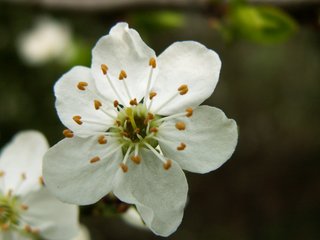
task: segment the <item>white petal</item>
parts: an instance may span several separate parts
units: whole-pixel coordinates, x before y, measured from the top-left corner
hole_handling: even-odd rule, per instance
[[[27,195],[25,199],[22,199],[23,204],[27,205],[28,209],[24,211],[22,216],[25,222],[33,228],[37,228],[40,232],[40,236],[48,240],[66,239],[70,239],[76,236],[79,232],[79,226],[78,219],[79,211],[78,206],[64,203],[61,202],[51,195],[46,188],[42,188],[42,189],[38,191],[31,194]]]
[[[182,117],[174,120],[170,120],[159,127],[159,139],[164,139],[159,144],[165,156],[174,160],[185,170],[198,173],[205,173],[217,169],[230,158],[236,147],[238,136],[237,126],[235,121],[231,119],[228,119],[222,111],[216,108],[207,106],[201,106],[193,110],[193,114],[190,118],[186,117]],[[186,125],[186,130],[179,130],[174,127],[177,121],[183,121]],[[178,152],[177,147],[182,143],[186,144],[186,148]]]
[[[56,108],[60,119],[66,127],[74,131],[77,136],[88,136],[95,132],[104,131],[113,123],[113,119],[109,116],[100,110],[96,110],[94,106],[94,100],[99,100],[102,104],[102,108],[112,108],[113,106],[111,102],[107,102],[96,89],[91,73],[90,69],[85,67],[78,66],[73,68],[59,79],[55,85],[54,88],[56,99]],[[79,82],[86,82],[88,85],[85,90],[80,90],[77,86]],[[80,116],[83,123],[82,125],[77,124],[73,119],[74,116]],[[93,121],[95,122],[86,122],[86,120]]]
[[[83,225],[80,225],[80,231],[78,235],[74,238],[71,240],[89,240],[91,239],[89,231],[87,227]]]
[[[176,94],[180,86],[186,84],[189,90],[186,95],[178,95],[175,99],[160,110],[158,114],[165,115],[169,115],[183,110],[187,107],[195,107],[199,105],[212,94],[218,81],[221,66],[221,62],[218,55],[213,51],[207,48],[199,43],[191,41],[187,41],[185,42],[177,42],[168,47],[158,58],[159,73],[152,89],[157,93],[152,106],[152,110],[156,110],[172,96]]]
[[[85,205],[95,203],[105,195],[111,191],[112,187],[112,181],[122,159],[121,147],[108,157],[104,157],[119,145],[117,141],[110,138],[108,138],[108,144],[98,144],[98,136],[94,137],[88,138],[79,138],[75,137],[70,139],[64,139],[49,149],[44,158],[43,176],[47,187],[56,197],[65,202],[81,205]],[[94,163],[90,163],[91,158],[100,157],[100,161]]]
[[[125,90],[123,83],[125,80],[132,98],[136,98],[139,102],[144,95],[146,90],[147,82],[150,70],[149,63],[150,58],[155,56],[154,51],[145,44],[138,33],[134,29],[130,29],[126,23],[119,23],[112,28],[109,34],[101,38],[97,43],[92,52],[92,71],[98,87],[107,96],[112,100],[121,100],[114,92],[106,79],[106,76],[102,74],[101,68],[101,64],[106,64],[109,68],[108,72],[114,85],[119,92],[120,96],[123,100],[122,104],[127,106],[131,100]],[[127,73],[127,78],[122,81],[118,81],[119,74],[122,69]]]
[[[0,180],[4,185],[2,189],[4,193],[12,189],[14,195],[24,195],[31,191],[38,190],[41,186],[39,180],[42,174],[42,158],[49,147],[46,138],[39,132],[30,130],[18,133],[11,142],[6,145],[3,149],[0,158],[0,170],[6,174]],[[21,174],[24,174],[26,178],[24,181]]]
[[[167,236],[173,233],[177,228],[181,222],[186,201],[188,187],[184,173],[178,165],[174,161],[170,170],[164,170],[162,162],[149,150],[141,150],[142,158],[141,164],[137,165],[131,162],[128,162],[129,171],[126,173],[119,171],[116,177],[114,193],[117,197],[123,201],[136,205],[138,210],[147,226],[156,234],[162,236]]]
[[[137,211],[135,207],[131,206],[125,213],[121,215],[122,218],[125,222],[134,227],[142,229],[147,229],[147,228],[142,219],[140,215]]]

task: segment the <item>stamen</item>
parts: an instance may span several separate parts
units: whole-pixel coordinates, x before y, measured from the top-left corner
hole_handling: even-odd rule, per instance
[[[158,94],[156,92],[152,91],[149,93],[149,99],[151,100]]]
[[[67,138],[71,138],[75,135],[74,134],[71,130],[67,129],[66,129],[64,130],[63,131],[63,135]]]
[[[181,95],[185,95],[188,91],[188,86],[185,84],[181,85],[178,89],[178,90],[180,94]]]
[[[0,177],[3,177],[5,174],[5,172],[1,170],[0,171]]]
[[[149,121],[154,119],[154,115],[151,113],[149,111],[144,121],[144,124],[147,125]]]
[[[100,135],[102,136],[99,136],[98,140],[99,144],[106,144],[107,142],[107,140],[105,136],[104,135]]]
[[[182,142],[181,142],[179,146],[177,148],[178,151],[181,151],[185,149],[186,148],[186,144]]]
[[[170,169],[172,165],[172,161],[169,159],[163,164],[163,168],[166,170],[169,170]]]
[[[81,120],[81,116],[77,115],[73,117],[73,119],[78,125],[82,125],[83,123]]]
[[[193,114],[193,109],[190,107],[186,109],[187,114],[186,115],[187,117],[191,117]]]
[[[21,179],[22,181],[26,180],[26,174],[24,173],[21,174]]]
[[[25,211],[29,209],[29,206],[28,206],[24,204],[22,204],[21,207],[21,209]]]
[[[88,85],[88,83],[86,82],[79,82],[77,86],[78,89],[82,91],[86,90],[86,88]]]
[[[120,103],[116,100],[115,99],[113,103],[115,108],[117,108],[119,104]]]
[[[123,172],[126,173],[128,170],[128,166],[123,163],[120,163],[120,166]]]
[[[153,75],[153,71],[155,67],[156,69],[156,62],[155,58],[151,57],[153,58],[150,58],[149,62],[149,66],[151,66],[151,67],[148,79],[147,84],[146,90],[143,102],[144,105],[146,105],[148,94],[150,91],[150,87]]]
[[[25,225],[24,230],[29,233],[32,233],[32,229],[30,225]]]
[[[97,156],[93,158],[90,160],[91,165],[93,163],[95,163],[101,160],[100,157]]]
[[[5,224],[1,224],[1,230],[5,231],[9,230],[10,226],[10,224],[8,223],[3,223]]]
[[[131,156],[131,160],[136,164],[140,164],[141,160],[141,157],[137,155],[133,156]]]
[[[106,64],[101,64],[101,69],[104,75],[106,75],[107,74],[108,68]]]
[[[119,76],[119,80],[123,80],[123,79],[127,78],[127,75],[125,71],[123,70],[121,70]]]
[[[150,58],[149,62],[149,66],[153,67],[151,68],[156,68],[157,63],[156,65],[156,59],[152,57],[153,58]]]
[[[179,130],[185,130],[186,126],[184,122],[180,121],[176,123],[175,127]]]
[[[136,105],[138,105],[137,99],[135,98],[131,100],[130,99],[130,104],[131,106]]]
[[[43,176],[40,176],[39,178],[39,182],[41,186],[44,186],[45,184]]]
[[[102,103],[98,100],[94,100],[94,106],[97,111],[102,105]]]
[[[151,129],[150,127],[150,132],[157,133],[158,132],[158,128],[156,127],[152,127]]]

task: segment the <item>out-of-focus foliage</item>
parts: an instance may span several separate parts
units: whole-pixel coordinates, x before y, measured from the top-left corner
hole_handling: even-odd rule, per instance
[[[269,44],[281,42],[287,40],[297,29],[297,25],[291,17],[283,11],[278,8],[269,6],[254,6],[243,3],[236,2],[231,3],[220,29],[224,37],[228,40],[235,40],[241,38],[258,43],[269,43]]]

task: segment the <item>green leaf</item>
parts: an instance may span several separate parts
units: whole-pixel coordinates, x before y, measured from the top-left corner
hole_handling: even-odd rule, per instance
[[[297,25],[293,19],[288,15],[284,12],[279,9],[272,7],[267,7],[263,6],[257,7],[245,5],[238,6],[232,9],[230,13],[229,24],[233,36],[235,37],[247,39],[259,43],[274,43],[283,41],[288,39],[297,29]]]

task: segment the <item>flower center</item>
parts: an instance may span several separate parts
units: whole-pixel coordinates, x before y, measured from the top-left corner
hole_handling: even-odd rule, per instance
[[[160,122],[155,121],[161,118],[159,115],[154,115],[148,111],[146,106],[140,103],[135,106],[122,108],[118,107],[119,113],[115,122],[115,125],[109,131],[113,133],[118,133],[121,137],[119,141],[123,146],[123,152],[126,152],[129,147],[132,147],[137,144],[141,147],[146,143],[150,144],[151,146],[156,147],[159,143],[152,137],[157,134],[157,130],[160,124]]]
[[[0,196],[0,228],[3,230],[8,230],[18,226],[20,217],[20,211],[19,206],[21,206],[21,205],[18,198],[17,197],[13,197],[9,194],[5,196],[1,195]]]

